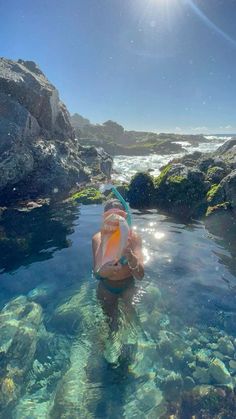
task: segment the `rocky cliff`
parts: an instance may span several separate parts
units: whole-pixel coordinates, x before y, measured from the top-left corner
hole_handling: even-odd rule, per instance
[[[91,176],[98,175],[102,177],[110,176],[112,160],[106,153],[97,151],[94,147],[82,147],[75,136],[66,107],[60,100],[57,89],[52,85],[34,62],[19,60],[17,62],[0,57],[0,203],[10,201],[16,198],[34,197],[41,195],[48,195],[67,191],[79,183],[90,180]]]

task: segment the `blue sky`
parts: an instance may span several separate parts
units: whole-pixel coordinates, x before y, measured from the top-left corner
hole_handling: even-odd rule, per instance
[[[58,88],[61,97],[71,113],[78,112],[97,124],[109,119],[117,121],[128,129],[194,133],[225,133],[236,132],[236,0],[41,0],[0,0],[0,55],[12,59],[22,58],[36,61],[49,79]]]

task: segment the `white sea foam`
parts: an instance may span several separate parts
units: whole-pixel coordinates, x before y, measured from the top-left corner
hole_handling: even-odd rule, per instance
[[[201,143],[197,146],[193,146],[189,143],[180,141],[175,143],[181,144],[184,148],[184,152],[176,154],[166,155],[162,155],[152,154],[145,156],[115,156],[114,161],[113,169],[114,169],[113,179],[123,182],[125,181],[129,181],[134,174],[139,171],[150,171],[151,175],[157,176],[160,172],[160,168],[166,164],[171,160],[175,158],[179,158],[186,154],[194,153],[194,151],[207,152],[211,152],[215,151],[218,147],[231,138],[226,136],[219,137],[213,136],[206,136],[208,142],[204,143]]]

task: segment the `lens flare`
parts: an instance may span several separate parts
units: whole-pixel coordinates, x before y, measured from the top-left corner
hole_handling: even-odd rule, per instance
[[[196,5],[193,1],[194,0],[185,0],[185,1],[199,18],[205,23],[208,27],[209,28],[213,30],[219,35],[235,47],[236,47],[236,40],[235,40],[232,38],[226,33],[221,29],[206,16]]]

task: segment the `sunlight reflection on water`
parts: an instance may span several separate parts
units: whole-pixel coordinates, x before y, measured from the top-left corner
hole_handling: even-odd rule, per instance
[[[180,223],[172,218],[153,211],[147,213],[133,212],[134,228],[142,238],[145,267],[145,279],[135,282],[135,293],[132,300],[134,315],[131,320],[124,302],[120,300],[119,307],[120,324],[119,333],[107,334],[108,323],[104,318],[96,293],[97,283],[91,274],[92,266],[91,237],[100,227],[103,205],[94,206],[73,208],[65,224],[65,208],[58,208],[57,224],[51,219],[52,211],[37,210],[38,218],[36,223],[34,213],[18,216],[19,229],[24,225],[21,242],[12,247],[18,264],[7,259],[7,269],[1,277],[1,306],[19,296],[22,302],[22,316],[19,324],[22,329],[27,311],[40,306],[43,311],[39,331],[32,329],[32,338],[36,338],[36,352],[30,351],[32,367],[28,375],[24,375],[21,399],[17,399],[13,417],[40,417],[43,409],[46,418],[53,403],[56,410],[55,418],[62,417],[62,412],[69,417],[68,409],[72,409],[80,417],[132,417],[134,410],[137,417],[146,417],[146,412],[152,412],[152,417],[172,417],[167,408],[170,401],[172,408],[179,406],[184,395],[186,383],[194,386],[211,384],[215,389],[222,385],[206,375],[201,363],[219,356],[233,378],[232,363],[236,347],[235,320],[236,305],[234,291],[236,283],[235,264],[231,254],[233,247],[224,240],[219,230],[212,230],[210,235],[202,222]],[[49,237],[39,234],[43,230],[42,226],[52,226],[55,238],[53,248]],[[6,237],[11,237],[12,220],[6,217],[6,222],[2,224]],[[223,339],[233,351],[230,355],[222,353],[218,342]],[[230,242],[236,244],[231,222],[229,226]],[[14,354],[14,363],[17,362],[18,351],[27,347],[19,345]],[[2,265],[6,265],[3,241],[1,255]],[[32,233],[39,240],[30,242]],[[50,259],[44,252],[50,249]],[[222,224],[222,231],[226,232],[226,226]],[[29,315],[25,324],[28,329]]]

